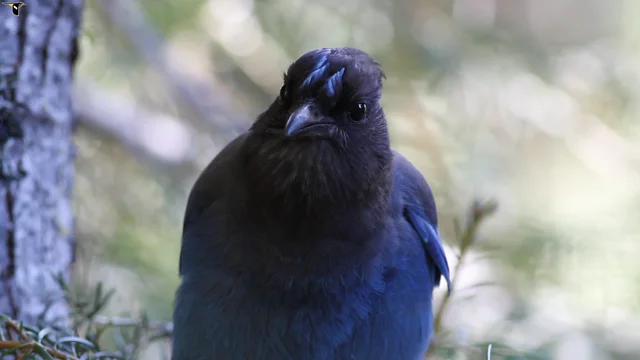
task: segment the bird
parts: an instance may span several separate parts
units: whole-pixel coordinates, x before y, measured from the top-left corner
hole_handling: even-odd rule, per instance
[[[391,147],[387,122],[381,103],[383,80],[387,78],[380,64],[364,51],[350,47],[311,49],[293,62],[285,72],[279,94],[246,131],[229,142],[199,175],[189,194],[184,216],[179,265],[180,282],[174,300],[172,360],[252,359],[271,360],[340,360],[355,359],[378,360],[421,360],[433,336],[433,292],[443,276],[450,290],[449,266],[438,231],[438,219],[434,195],[425,178],[410,161]]]
[[[3,5],[7,5],[11,7],[12,8],[12,12],[15,16],[19,16],[19,12],[21,7],[27,5],[23,2],[2,2]]]

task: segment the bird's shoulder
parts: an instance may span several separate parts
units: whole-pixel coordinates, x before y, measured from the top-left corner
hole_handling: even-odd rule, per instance
[[[240,207],[245,188],[242,184],[244,175],[241,169],[243,161],[243,144],[247,135],[240,135],[221,150],[197,178],[188,196],[184,217],[179,269],[180,274],[184,276],[187,266],[192,269],[207,268],[207,263],[213,261],[213,256],[218,256],[221,236],[216,235],[224,230],[222,226],[225,222],[224,220],[234,208]],[[191,259],[188,263],[184,261],[185,257]]]
[[[239,185],[242,180],[242,174],[241,167],[243,151],[242,153],[242,147],[247,137],[247,133],[237,137],[225,146],[213,159],[197,178],[188,196],[183,224],[183,229],[195,222],[201,216],[203,212],[215,202],[230,197],[233,193],[241,188]]]
[[[426,179],[423,175],[407,158],[397,151],[393,149],[393,160],[392,164],[393,178],[392,198],[401,201],[402,205],[409,204],[413,204],[418,205],[423,208],[428,219],[432,225],[437,227],[438,221],[435,199],[431,189]]]
[[[436,204],[432,191],[426,180],[419,170],[411,164],[409,160],[395,151],[394,156],[394,185],[395,197],[401,203],[397,206],[403,214],[402,226],[408,222],[413,230],[413,236],[417,236],[429,264],[436,267],[433,275],[434,285],[439,285],[440,277],[444,276],[449,290],[451,286],[448,263],[438,231],[438,220]]]

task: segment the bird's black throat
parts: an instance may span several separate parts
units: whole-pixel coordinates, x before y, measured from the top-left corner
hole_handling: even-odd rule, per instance
[[[255,134],[248,137],[245,146],[248,194],[254,204],[259,203],[255,215],[268,222],[287,223],[294,229],[306,232],[323,228],[332,223],[342,221],[356,210],[364,209],[376,213],[385,211],[391,185],[391,166],[392,156],[390,148],[384,146],[367,150],[346,148],[332,140],[302,139],[289,140],[270,135]],[[365,167],[357,166],[363,163],[370,164]]]
[[[261,270],[251,275],[252,279],[270,278],[269,283],[278,289],[287,284],[289,298],[307,297],[314,287],[322,288],[327,279],[344,282],[345,286],[350,286],[370,276],[374,276],[388,228],[389,197],[392,185],[392,154],[389,146],[363,151],[350,147],[344,148],[330,140],[306,139],[286,140],[276,137],[263,138],[259,133],[254,140],[250,134],[246,139],[244,156],[245,160],[247,195],[252,207],[247,209],[253,228],[260,231],[253,234],[251,245],[245,244],[244,249],[250,248],[255,263]],[[354,278],[344,278],[345,267],[351,269]],[[273,272],[276,264],[281,271]],[[286,279],[296,279],[293,283]],[[369,166],[356,166],[365,163]]]

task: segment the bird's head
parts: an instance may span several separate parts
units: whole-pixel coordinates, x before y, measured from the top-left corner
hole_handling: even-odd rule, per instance
[[[323,48],[307,52],[293,63],[284,75],[284,81],[278,97],[253,125],[247,140],[247,156],[250,169],[263,186],[270,187],[274,195],[284,192],[302,199],[334,202],[359,200],[366,201],[367,197],[374,197],[385,191],[392,157],[386,121],[380,102],[384,74],[379,64],[364,52],[354,48]]]

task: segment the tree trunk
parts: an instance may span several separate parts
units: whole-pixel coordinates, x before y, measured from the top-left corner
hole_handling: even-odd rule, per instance
[[[36,324],[41,314],[44,321],[66,320],[68,308],[61,290],[52,276],[59,274],[68,279],[73,256],[73,216],[71,198],[74,169],[73,164],[75,147],[72,142],[73,117],[71,103],[71,89],[73,68],[77,54],[77,42],[84,0],[25,0],[26,5],[19,9],[19,15],[15,16],[9,6],[0,6],[0,140],[0,312],[29,324]]]

